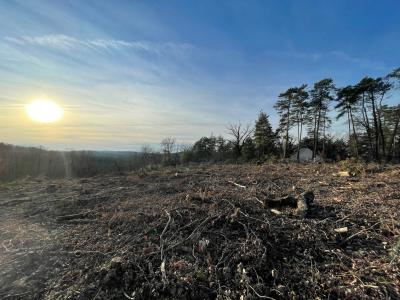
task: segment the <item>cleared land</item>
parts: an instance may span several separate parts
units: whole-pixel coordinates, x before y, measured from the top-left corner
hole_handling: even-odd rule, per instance
[[[400,293],[400,167],[363,166],[355,177],[340,177],[332,175],[344,169],[334,165],[301,165],[268,164],[260,166],[239,165],[211,166],[146,171],[135,174],[96,177],[86,179],[42,180],[32,179],[0,185],[0,299],[223,299],[358,298],[399,299]],[[272,212],[262,204],[267,200],[287,195],[295,195],[310,189],[315,193],[315,203],[305,217],[296,216],[292,208],[277,209],[282,213]]]

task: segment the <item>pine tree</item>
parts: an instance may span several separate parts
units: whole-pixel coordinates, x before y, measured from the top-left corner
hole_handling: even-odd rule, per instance
[[[255,128],[253,137],[256,151],[259,159],[263,158],[265,154],[270,154],[274,152],[275,144],[275,135],[270,124],[268,115],[261,111],[255,124]]]
[[[312,116],[312,126],[313,148],[313,159],[317,155],[319,136],[322,128],[323,136],[324,134],[323,141],[326,141],[325,132],[330,122],[328,115],[328,111],[330,102],[334,99],[334,95],[335,87],[332,79],[328,78],[315,83],[313,90],[310,91],[311,96],[310,107],[310,113]],[[324,150],[324,144],[323,147]]]
[[[348,124],[349,146],[350,149],[354,147],[356,157],[360,156],[359,155],[358,144],[358,138],[355,126],[354,117],[354,112],[356,111],[360,98],[360,94],[357,87],[352,86],[346,86],[346,87],[339,89],[337,93],[337,97],[336,101],[338,102],[334,109],[338,109],[338,114],[335,119],[339,119],[346,115]],[[354,143],[352,140],[353,137]]]
[[[288,150],[289,136],[289,131],[293,124],[291,116],[292,103],[296,92],[296,88],[290,88],[285,92],[280,94],[278,98],[279,98],[277,102],[274,107],[277,111],[279,116],[280,116],[278,132],[283,133],[283,158],[286,158],[287,148]]]
[[[305,90],[307,86],[306,84],[294,89],[296,89],[295,96],[293,102],[293,111],[292,115],[293,123],[297,125],[297,139],[298,143],[297,148],[297,160],[299,161],[300,157],[299,156],[303,130],[303,126],[306,121],[308,117],[308,101],[309,95],[307,91]]]
[[[386,154],[385,139],[383,128],[381,112],[382,108],[382,101],[387,93],[392,88],[392,84],[385,79],[366,77],[361,80],[357,86],[362,96],[362,100],[363,124],[366,129],[371,150],[375,159],[380,160],[380,153],[379,149],[381,148],[383,156]],[[372,114],[372,122],[369,121],[369,115]],[[368,113],[368,108],[370,108],[370,113]]]
[[[243,158],[247,161],[249,161],[255,158],[256,154],[256,149],[253,140],[252,141],[251,137],[248,137],[244,140],[242,148],[242,154]]]

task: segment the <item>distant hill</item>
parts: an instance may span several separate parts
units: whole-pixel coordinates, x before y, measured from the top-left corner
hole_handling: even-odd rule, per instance
[[[95,151],[89,150],[91,151],[86,151],[86,152],[95,157],[106,157],[121,158],[134,156],[139,154],[142,152],[130,151]]]
[[[50,178],[73,177],[82,177],[115,172],[128,172],[142,167],[151,163],[157,163],[161,162],[161,154],[156,153],[143,155],[142,153],[133,151],[56,151],[33,147],[26,147],[0,143],[0,181],[5,181],[19,179],[29,176],[36,177],[41,176]]]

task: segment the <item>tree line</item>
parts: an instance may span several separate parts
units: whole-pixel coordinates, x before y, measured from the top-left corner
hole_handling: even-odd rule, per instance
[[[310,88],[305,84],[290,88],[279,94],[277,101],[274,106],[279,117],[279,123],[277,129],[273,130],[267,114],[261,111],[256,120],[254,126],[244,125],[239,122],[230,124],[227,128],[228,140],[220,136],[203,137],[192,145],[181,149],[181,162],[228,161],[240,161],[263,160],[273,157],[285,159],[294,155],[299,160],[300,149],[306,147],[312,150],[312,159],[318,158],[334,160],[352,157],[369,161],[389,161],[398,160],[400,155],[400,136],[399,132],[400,114],[400,104],[392,105],[386,104],[394,91],[400,87],[400,67],[383,77],[374,78],[367,76],[363,78],[356,84],[343,87],[337,87],[331,78],[325,78],[315,83]],[[344,120],[346,124],[347,137],[336,137],[331,135],[332,120]]]

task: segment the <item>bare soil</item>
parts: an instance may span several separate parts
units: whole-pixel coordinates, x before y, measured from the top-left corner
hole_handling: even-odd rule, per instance
[[[322,164],[298,165],[266,164],[261,166],[239,165],[228,165],[184,167],[139,172],[135,174],[108,175],[84,179],[65,179],[61,180],[31,179],[0,185],[0,299],[339,299],[400,299],[400,166],[366,166],[353,177],[341,177],[333,175],[342,170],[338,165]],[[263,203],[268,199],[297,194],[310,190],[314,192],[316,200],[305,217],[297,216],[294,208],[267,208]]]

